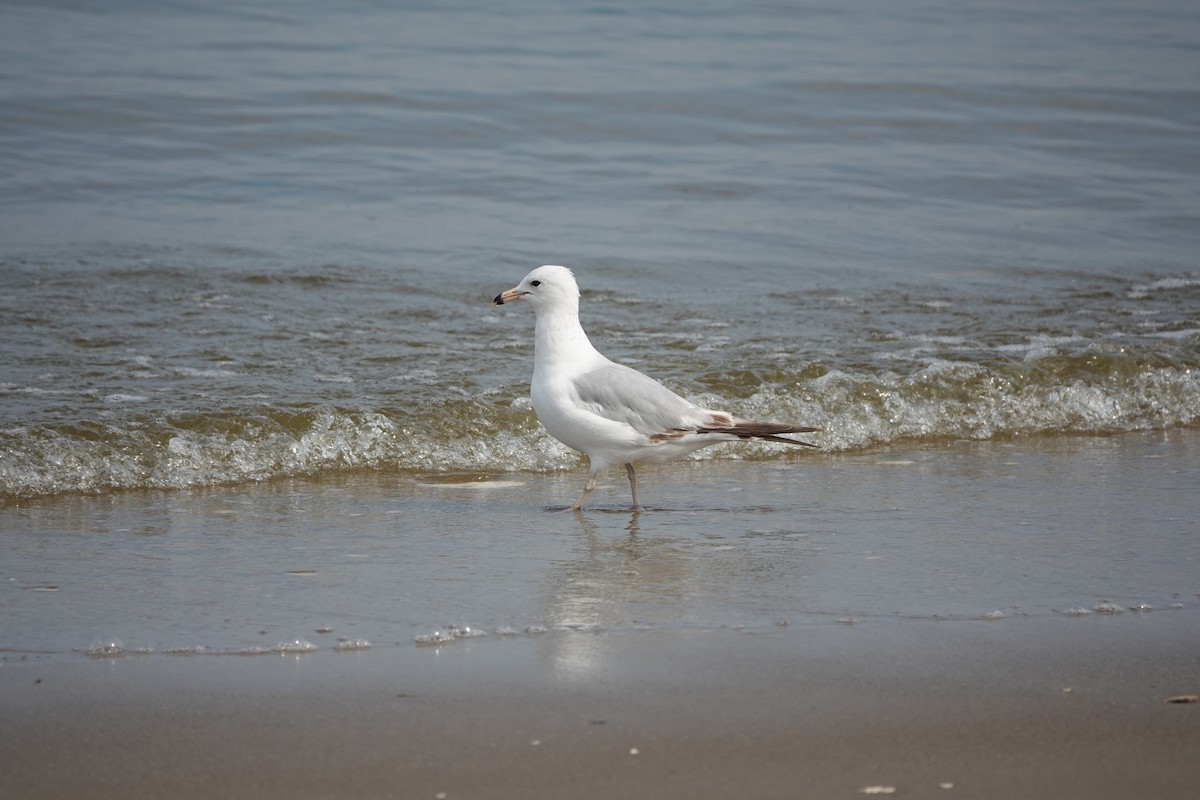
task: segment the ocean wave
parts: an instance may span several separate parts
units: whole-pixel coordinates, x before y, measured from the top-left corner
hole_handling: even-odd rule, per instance
[[[359,470],[410,472],[478,472],[551,471],[579,467],[580,456],[549,437],[538,425],[523,390],[516,387],[418,405],[360,409],[272,407],[228,408],[188,415],[147,413],[142,400],[126,404],[130,413],[70,424],[19,426],[0,431],[0,497],[10,499],[67,492],[95,493],[134,489],[180,489]],[[1124,352],[1095,350],[1067,355],[1038,347],[989,364],[933,358],[910,371],[854,370],[810,364],[797,371],[775,370],[749,392],[701,391],[694,399],[709,406],[729,408],[744,416],[812,424],[824,429],[812,439],[823,451],[850,451],[905,440],[971,439],[1056,434],[1106,434],[1194,425],[1200,422],[1200,369],[1190,363],[1146,363]],[[797,451],[768,444],[726,445],[700,451],[693,458],[764,459],[795,456]],[[710,382],[723,388],[746,384],[736,374]]]
[[[1046,379],[1056,368],[1048,356],[1029,369],[1024,362],[1001,369],[971,363],[938,361],[909,374],[854,375],[832,369],[796,394],[784,395],[775,386],[756,395],[749,411],[777,412],[788,418],[801,418],[824,429],[820,444],[828,450],[851,450],[908,439],[989,439],[994,437],[1070,433],[1106,434],[1190,425],[1200,421],[1200,370],[1166,367],[1088,378],[1066,375],[1064,379]]]

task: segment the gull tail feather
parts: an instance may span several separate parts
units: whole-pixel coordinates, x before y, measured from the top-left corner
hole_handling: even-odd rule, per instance
[[[731,425],[721,426],[702,427],[697,429],[697,433],[718,433],[731,434],[743,440],[756,440],[777,442],[812,447],[817,447],[814,444],[786,437],[780,434],[805,433],[821,432],[819,428],[779,423],[764,422],[751,420],[734,419]]]

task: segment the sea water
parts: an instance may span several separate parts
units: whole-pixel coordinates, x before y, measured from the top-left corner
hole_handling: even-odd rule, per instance
[[[30,502],[63,501],[62,538],[112,535],[98,506],[78,517],[75,503],[126,503],[120,492],[193,492],[219,486],[241,493],[282,481],[382,480],[419,486],[430,500],[486,483],[458,523],[472,526],[480,507],[559,477],[563,504],[578,492],[583,461],[540,431],[527,399],[532,345],[530,308],[490,306],[490,298],[542,262],[573,266],[583,289],[583,323],[600,349],[702,403],[748,416],[815,425],[822,456],[765,445],[710,448],[693,458],[789,468],[823,458],[911,448],[1127,434],[1173,437],[1200,421],[1200,11],[1187,3],[913,2],[716,4],[666,1],[648,4],[528,2],[481,4],[7,2],[0,20],[0,553],[24,552]],[[175,501],[148,495],[131,529],[170,531]],[[6,578],[54,598],[54,571]],[[257,534],[233,525],[220,540],[239,546]],[[519,614],[494,621],[521,629],[546,622]],[[235,558],[210,576],[237,586]],[[311,630],[272,630],[273,642]],[[768,518],[746,527],[789,529]]]

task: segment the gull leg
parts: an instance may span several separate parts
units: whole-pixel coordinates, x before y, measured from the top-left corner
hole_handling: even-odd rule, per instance
[[[630,483],[632,494],[633,508],[637,509],[640,505],[636,477],[636,473],[632,463],[625,463],[625,467]]]
[[[596,479],[594,473],[589,479],[582,493],[570,510],[575,511],[581,510],[584,500],[594,489],[596,485]]]

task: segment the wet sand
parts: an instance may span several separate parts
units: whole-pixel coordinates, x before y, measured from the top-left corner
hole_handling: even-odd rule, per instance
[[[300,656],[156,656],[67,663],[6,663],[0,670],[4,713],[0,721],[0,795],[7,797],[229,797],[438,798],[523,797],[853,797],[874,791],[912,797],[1192,798],[1200,775],[1200,706],[1163,702],[1172,695],[1200,692],[1200,611],[1188,609],[1104,617],[840,624],[763,633],[728,630],[601,634],[574,632],[352,654],[326,652]]]
[[[642,513],[627,511],[621,476],[607,478],[584,516],[560,511],[577,492],[581,475],[435,476],[364,475],[206,490],[30,500],[2,510],[3,633],[0,654],[0,797],[605,798],[858,797],[866,791],[914,797],[1192,798],[1200,781],[1200,704],[1165,703],[1170,696],[1200,693],[1200,587],[1197,534],[1200,434],[1181,432],[904,446],[846,455],[816,454],[788,461],[684,463],[644,471]],[[486,629],[490,635],[422,648],[415,640],[452,623]],[[307,654],[212,654],[258,652],[297,637],[320,648]],[[112,635],[127,646],[120,658],[88,657],[88,645]],[[370,639],[371,649],[337,653],[332,645],[341,636]],[[177,646],[207,646],[210,654],[172,655]]]

